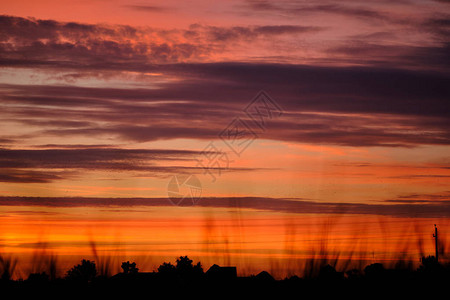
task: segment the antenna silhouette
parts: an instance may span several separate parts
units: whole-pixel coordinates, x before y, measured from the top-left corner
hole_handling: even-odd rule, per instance
[[[436,224],[434,224],[435,228],[435,234],[434,232],[433,236],[435,239],[435,252],[436,262],[438,262],[438,230]]]

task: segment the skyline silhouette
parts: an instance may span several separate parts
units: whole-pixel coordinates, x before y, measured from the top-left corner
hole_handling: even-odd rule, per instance
[[[391,1],[367,0],[278,0],[190,0],[39,1],[35,0],[0,1],[0,269],[3,279],[1,284],[12,288],[45,287],[56,290],[121,289],[129,298],[135,287],[178,292],[202,290],[205,286],[233,292],[240,287],[264,291],[265,286],[287,292],[302,289],[334,292],[322,286],[375,290],[376,285],[418,286],[447,282],[450,245],[450,58],[450,2],[445,0],[413,0]],[[169,287],[172,279],[177,288]]]

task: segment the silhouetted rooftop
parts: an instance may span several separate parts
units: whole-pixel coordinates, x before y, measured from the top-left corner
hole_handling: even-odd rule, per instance
[[[237,272],[236,267],[226,266],[228,267],[223,267],[219,266],[215,263],[214,265],[210,267],[206,273],[206,275],[209,279],[222,280],[228,280],[237,278]]]

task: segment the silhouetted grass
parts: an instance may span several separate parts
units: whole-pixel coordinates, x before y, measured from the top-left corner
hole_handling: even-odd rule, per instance
[[[344,252],[343,245],[336,241],[333,230],[339,218],[330,218],[323,223],[314,235],[319,242],[309,253],[310,257],[304,260],[304,265],[295,259],[271,260],[269,272],[274,275],[280,268],[288,271],[284,280],[269,280],[269,273],[262,273],[255,276],[250,274],[234,279],[233,286],[274,286],[278,287],[305,286],[306,282],[313,285],[322,283],[361,286],[376,284],[390,285],[394,283],[402,284],[443,282],[450,283],[450,267],[447,254],[448,244],[444,234],[440,235],[439,246],[440,263],[436,261],[433,256],[426,256],[424,239],[430,237],[421,233],[419,225],[413,222],[400,233],[405,239],[392,239],[386,226],[380,221],[378,225],[381,231],[382,243],[388,251],[397,250],[395,255],[377,262],[370,250],[370,240],[359,238],[360,235],[367,236],[367,227],[359,228],[347,236],[352,241]],[[19,260],[10,255],[0,255],[0,265],[1,283],[9,282],[19,287],[25,287],[30,284],[37,285],[65,286],[82,285],[94,286],[107,285],[128,285],[134,282],[139,285],[151,284],[162,286],[171,282],[183,287],[189,284],[203,286],[207,284],[220,285],[220,282],[212,282],[199,265],[194,268],[196,272],[194,276],[190,267],[184,267],[184,273],[177,272],[176,264],[162,269],[168,270],[163,277],[161,272],[133,272],[129,274],[117,273],[121,261],[117,261],[119,254],[115,259],[99,250],[93,238],[90,242],[93,260],[82,260],[82,263],[64,272],[65,278],[57,273],[57,256],[49,252],[45,243],[41,243],[33,255],[29,274],[21,274],[27,280],[17,279],[12,281]],[[288,257],[295,257],[297,250],[299,229],[293,219],[286,219],[284,253]],[[223,242],[225,257],[218,264],[230,264],[227,235],[218,234],[212,217],[206,224],[205,233],[205,240],[214,242],[213,236]],[[90,276],[81,276],[84,270],[96,269]],[[78,276],[83,280],[74,280]],[[191,261],[186,257],[184,261]]]

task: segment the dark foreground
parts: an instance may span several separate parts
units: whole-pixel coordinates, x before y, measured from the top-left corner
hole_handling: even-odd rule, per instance
[[[16,296],[55,296],[59,298],[88,297],[92,296],[99,297],[144,298],[183,296],[206,298],[240,297],[245,296],[253,298],[269,296],[301,298],[305,296],[316,296],[320,297],[342,295],[350,297],[408,297],[413,296],[428,297],[433,294],[444,292],[443,297],[447,297],[450,284],[450,265],[437,263],[433,257],[424,258],[422,264],[418,269],[405,268],[385,269],[382,264],[371,264],[363,270],[351,270],[339,273],[332,265],[323,265],[315,275],[305,278],[295,276],[281,280],[276,280],[268,273],[264,271],[256,275],[247,277],[237,277],[235,267],[220,267],[215,265],[204,273],[200,263],[194,265],[188,257],[180,257],[174,265],[167,263],[162,264],[157,271],[148,273],[140,272],[134,263],[124,262],[122,266],[123,272],[113,276],[99,275],[94,262],[83,260],[81,264],[73,267],[63,278],[53,278],[45,272],[30,274],[26,280],[9,280],[4,273],[0,285],[3,296],[7,291]]]

